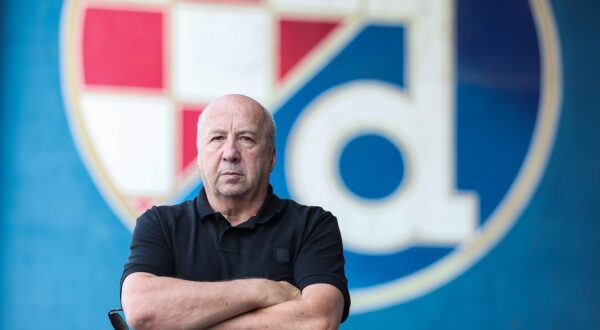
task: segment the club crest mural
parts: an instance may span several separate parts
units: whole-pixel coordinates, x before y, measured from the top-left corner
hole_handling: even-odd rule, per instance
[[[195,167],[197,118],[210,100],[227,93],[247,94],[263,103],[273,113],[277,126],[277,162],[271,181],[278,196],[321,206],[337,215],[343,237],[353,313],[370,311],[425,295],[463,273],[500,241],[517,220],[538,185],[554,143],[562,91],[559,44],[553,14],[547,0],[482,2],[474,0],[338,0],[124,1],[65,1],[61,19],[61,81],[71,132],[80,153],[99,190],[126,227],[134,228],[136,216],[152,205],[174,203],[193,197],[201,186]]]

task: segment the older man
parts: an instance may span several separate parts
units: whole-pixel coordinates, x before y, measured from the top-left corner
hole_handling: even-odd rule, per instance
[[[300,205],[290,200],[282,200],[272,193],[269,177],[275,163],[274,126],[272,116],[256,101],[241,95],[227,95],[216,100],[205,109],[198,122],[198,167],[204,187],[195,199],[178,205],[154,207],[138,218],[131,245],[131,253],[122,277],[122,304],[129,323],[137,329],[262,328],[289,329],[335,329],[348,315],[350,300],[345,275],[342,243],[336,217],[320,208]]]

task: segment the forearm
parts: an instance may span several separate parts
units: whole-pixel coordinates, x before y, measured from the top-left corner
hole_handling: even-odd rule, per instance
[[[290,301],[276,305],[252,311],[217,324],[209,328],[210,330],[233,329],[263,329],[272,328],[284,330],[289,329],[337,329],[338,322],[334,325],[326,326],[327,323],[324,318],[320,318],[316,313],[310,312],[303,312],[310,309],[303,301]]]
[[[166,277],[158,277],[153,275],[141,273],[136,273],[128,276],[123,285],[122,303],[128,321],[135,329],[163,329],[167,328],[188,329],[204,328],[254,309],[270,305],[262,287],[265,281],[258,279],[237,280],[226,282],[195,282]]]
[[[268,307],[254,310],[227,320],[215,325],[209,328],[214,330],[223,329],[264,329],[268,328],[283,329],[337,329],[340,323],[344,304],[344,299],[340,292],[335,288],[326,284],[317,284],[307,288],[300,299],[285,302]],[[306,292],[308,288],[313,292]]]

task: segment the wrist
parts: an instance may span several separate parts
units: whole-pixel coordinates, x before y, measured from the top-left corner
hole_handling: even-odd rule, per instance
[[[246,290],[240,292],[249,292],[248,300],[252,308],[261,308],[269,306],[273,304],[270,302],[271,298],[269,293],[271,290],[270,286],[273,282],[269,280],[260,278],[251,278],[253,279],[238,280],[246,286]]]
[[[273,299],[271,292],[273,291],[273,286],[274,282],[270,280],[261,278],[254,279],[255,283],[254,282],[254,287],[256,291],[254,296],[257,297],[257,308],[262,308],[270,306],[274,304]]]

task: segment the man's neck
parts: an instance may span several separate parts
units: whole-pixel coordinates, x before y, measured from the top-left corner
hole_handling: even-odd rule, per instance
[[[244,222],[257,214],[264,202],[267,195],[267,188],[261,189],[254,195],[249,195],[238,197],[227,197],[225,196],[207,193],[207,197],[209,204],[213,210],[220,213],[230,222],[231,226],[236,226]]]

